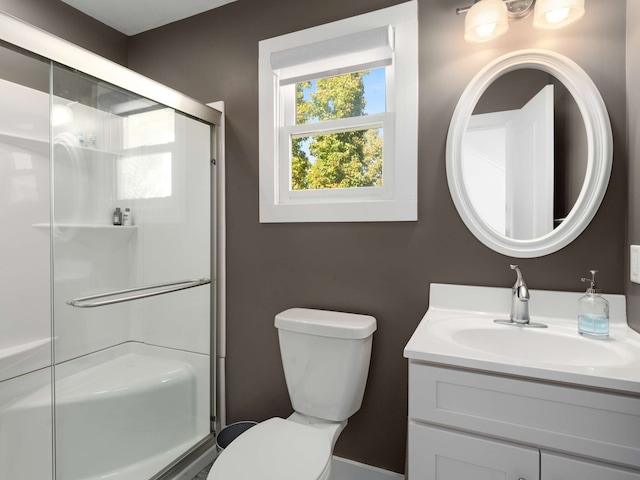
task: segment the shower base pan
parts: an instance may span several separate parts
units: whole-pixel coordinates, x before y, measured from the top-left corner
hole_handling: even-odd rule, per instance
[[[55,410],[56,478],[68,480],[138,480],[151,477],[209,434],[209,356],[134,342],[129,342],[57,365],[55,371]],[[23,410],[50,408],[51,396],[50,388],[46,387],[32,393],[13,406],[17,413],[29,414]]]

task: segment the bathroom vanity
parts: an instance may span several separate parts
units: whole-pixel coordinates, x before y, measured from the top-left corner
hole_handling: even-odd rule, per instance
[[[579,336],[576,321],[577,301],[582,293],[531,291],[530,309],[533,320],[547,324],[548,328],[534,329],[496,324],[493,319],[509,317],[511,289],[431,284],[430,307],[405,349],[405,355],[409,360],[409,407],[408,480],[507,479],[514,480],[640,480],[640,334],[627,327],[624,296],[606,295],[611,304],[611,336],[603,341]]]

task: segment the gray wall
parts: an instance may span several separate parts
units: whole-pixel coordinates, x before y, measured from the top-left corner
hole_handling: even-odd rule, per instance
[[[456,212],[448,191],[445,172],[445,143],[449,121],[458,98],[473,75],[486,63],[503,54],[522,48],[545,48],[567,55],[583,67],[599,88],[610,112],[615,142],[614,165],[609,189],[601,208],[591,225],[573,244],[550,256],[519,261],[531,289],[582,290],[579,278],[592,268],[601,270],[601,286],[609,293],[630,293],[630,313],[640,314],[640,290],[625,281],[626,217],[627,201],[630,209],[630,239],[640,244],[638,169],[630,164],[630,194],[627,199],[626,138],[630,138],[632,158],[640,156],[639,100],[637,91],[629,112],[634,130],[627,136],[625,94],[625,2],[589,0],[586,17],[574,26],[556,32],[534,30],[530,18],[513,24],[507,35],[486,45],[469,45],[461,38],[464,18],[453,13],[457,3],[450,0],[420,0],[420,79],[419,222],[398,223],[263,225],[258,223],[258,131],[257,44],[259,40],[392,5],[399,0],[326,0],[321,3],[304,0],[243,0],[129,39],[54,0],[0,0],[0,8],[120,63],[128,63],[131,68],[205,102],[225,100],[227,113],[228,347],[228,422],[288,415],[291,411],[282,371],[273,319],[275,313],[293,306],[325,308],[373,314],[379,321],[364,406],[351,420],[336,445],[336,454],[399,472],[404,470],[407,400],[406,360],[402,358],[402,349],[427,308],[429,283],[438,282],[509,287],[515,278],[507,265],[515,261],[486,249],[467,231]],[[630,45],[638,45],[640,4],[629,1]],[[630,48],[630,84],[640,81],[638,53]]]
[[[58,0],[0,0],[0,10],[82,47],[94,52],[115,62],[123,65],[127,65],[127,36],[111,28]]]
[[[553,32],[532,29],[531,18],[513,24],[508,35],[483,46],[463,42],[463,17],[455,15],[456,2],[449,0],[421,0],[419,7],[420,35],[419,222],[399,223],[325,224],[260,224],[258,220],[258,41],[263,39],[395,4],[398,0],[326,0],[320,4],[306,0],[240,0],[222,8],[136,36],[130,40],[129,67],[205,102],[225,100],[227,117],[227,212],[228,324],[227,395],[228,421],[287,416],[291,411],[282,371],[273,319],[277,312],[295,306],[323,308],[373,314],[378,320],[369,379],[362,409],[351,420],[337,443],[335,454],[399,472],[404,470],[407,404],[407,368],[402,349],[428,307],[428,289],[431,281],[509,287],[515,279],[508,265],[515,261],[487,249],[469,233],[458,216],[449,195],[445,172],[445,143],[449,121],[461,92],[476,72],[495,57],[521,48],[546,48],[569,56],[584,68],[601,91],[611,116],[616,144],[611,184],[601,209],[588,229],[571,245],[561,251],[539,259],[518,260],[531,289],[583,290],[579,279],[593,268],[601,270],[601,287],[612,293],[624,293],[625,212],[626,207],[625,2],[589,0],[585,18],[570,28]]]
[[[628,176],[629,188],[628,211],[628,244],[640,245],[640,88],[640,51],[638,47],[640,43],[640,1],[628,0],[627,5],[627,90],[628,112]],[[640,332],[640,285],[629,282],[629,269],[625,268],[625,272],[628,315],[630,325]],[[629,253],[625,249],[627,257]]]
[[[20,49],[16,49],[9,45],[0,44],[0,64],[3,68],[0,69],[0,78],[15,83],[48,93],[50,89],[49,80],[50,63],[43,60],[39,57],[34,55],[28,55]],[[11,68],[7,68],[10,64]]]

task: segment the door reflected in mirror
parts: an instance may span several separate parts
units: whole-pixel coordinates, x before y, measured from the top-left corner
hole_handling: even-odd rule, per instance
[[[463,181],[471,204],[481,219],[496,233],[515,240],[530,240],[543,237],[559,226],[575,205],[583,187],[588,163],[587,134],[582,115],[575,100],[561,81],[548,72],[532,68],[524,68],[501,75],[487,87],[475,106],[464,133],[461,162]]]

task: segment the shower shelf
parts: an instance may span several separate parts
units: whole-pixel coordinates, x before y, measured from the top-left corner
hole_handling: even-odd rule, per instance
[[[129,226],[119,226],[107,224],[87,224],[65,223],[58,223],[53,226],[61,229],[88,229],[108,231],[110,230],[127,231],[131,232],[133,230],[138,229],[137,225]],[[31,226],[37,229],[49,229],[52,225],[49,223],[36,223]]]
[[[48,138],[38,137],[4,131],[0,131],[0,142],[8,143],[16,146],[30,150],[34,150],[45,156],[48,152],[48,146],[49,142]]]
[[[94,154],[101,156],[116,157],[123,157],[127,155],[124,151],[112,151],[99,149],[91,147],[77,147],[82,151],[89,153]]]
[[[75,240],[90,246],[114,249],[128,242],[131,237],[137,232],[139,226],[117,226],[105,224],[85,224],[63,223],[58,223],[54,225],[55,231],[54,236],[64,241]],[[31,226],[38,230],[50,230],[51,225],[48,223],[36,223]]]
[[[160,145],[143,145],[134,147],[124,148],[106,149],[98,147],[92,147],[76,145],[75,147],[80,151],[98,156],[112,157],[116,157],[139,156],[148,153],[159,151],[163,152],[167,151],[166,145],[162,144]]]
[[[131,154],[126,151],[121,149],[117,150],[109,150],[100,148],[84,146],[85,145],[79,145],[76,140],[72,140],[71,147],[76,151],[86,153],[84,154],[89,154],[93,157],[111,157],[109,158],[118,157],[124,157]],[[70,137],[75,139],[75,136]]]

